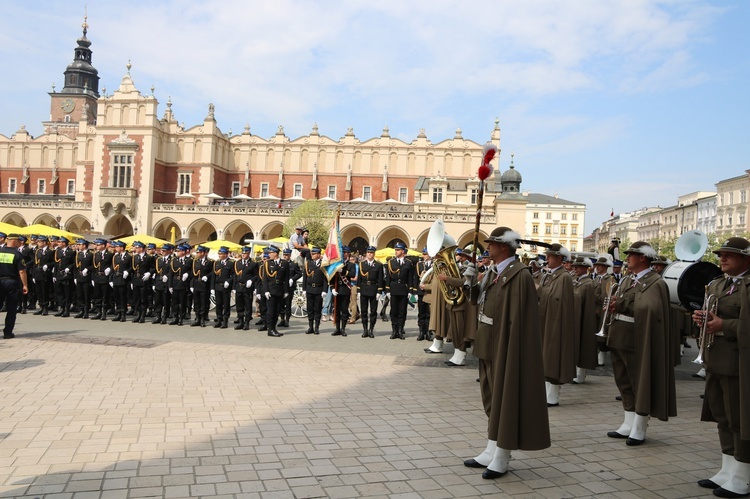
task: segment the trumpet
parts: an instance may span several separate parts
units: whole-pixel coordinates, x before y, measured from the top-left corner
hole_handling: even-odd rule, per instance
[[[606,329],[611,323],[614,316],[613,314],[610,318],[609,310],[609,306],[611,302],[612,297],[619,287],[618,283],[614,282],[610,287],[608,294],[603,303],[604,314],[602,319],[602,323],[600,331],[595,335],[599,337],[607,338]]]
[[[708,293],[708,287],[706,284],[705,289],[704,302],[701,310],[702,314],[702,321],[699,338],[700,347],[698,356],[693,361],[693,363],[700,364],[704,364],[704,353],[712,346],[714,338],[714,334],[707,331],[707,325],[709,317],[709,313],[715,314],[717,309],[718,299],[716,295]]]

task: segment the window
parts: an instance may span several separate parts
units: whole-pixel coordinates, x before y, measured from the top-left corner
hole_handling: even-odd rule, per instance
[[[740,193],[740,203],[746,203],[747,201],[747,195],[746,190],[741,190]]]
[[[399,202],[403,203],[407,203],[408,199],[408,189],[404,187],[403,187],[399,189]]]
[[[546,225],[545,228],[545,234],[549,235],[550,233],[551,235],[551,225]]]
[[[112,187],[123,188],[131,188],[132,180],[133,156],[129,154],[115,154],[113,157],[113,166]]]
[[[336,198],[336,186],[334,185],[329,185],[328,188],[328,192],[327,196],[330,198],[335,200]]]
[[[563,220],[567,220],[567,213],[562,213],[561,215],[561,219]]]
[[[533,212],[533,219],[539,219],[539,212]]]
[[[470,204],[472,205],[476,205],[477,203],[477,199],[478,189],[474,188],[472,188],[471,191],[471,199]]]
[[[70,178],[67,182],[67,194],[70,195],[74,195],[75,193],[75,180]]]
[[[730,192],[729,195],[729,205],[734,204],[734,192]]]
[[[240,182],[232,182],[232,197],[235,197],[239,195],[240,193]]]
[[[260,197],[267,197],[269,194],[269,184],[265,182],[261,183],[260,192]]]
[[[17,189],[17,179],[13,178],[10,178],[9,181],[8,188],[8,192],[11,193],[15,193]]]
[[[443,189],[441,188],[433,188],[432,191],[432,202],[435,203],[442,203],[443,201]]]
[[[572,220],[576,221],[578,220],[577,215],[575,212],[573,215],[572,213]]]
[[[191,181],[191,173],[178,173],[178,188],[177,195],[183,195],[190,194],[191,190],[190,191]]]
[[[562,227],[561,225],[561,233],[562,235],[566,235],[567,233],[567,226],[563,225]]]
[[[539,232],[539,226],[537,225],[533,225],[532,229],[532,233],[534,234],[538,234]]]
[[[744,213],[740,213],[739,216],[739,224],[744,226],[745,224],[745,215]]]
[[[728,225],[731,226],[733,222],[733,216],[734,215],[730,214],[728,216]]]
[[[293,196],[296,197],[302,197],[302,184],[298,183],[295,183],[293,187]]]
[[[363,188],[362,197],[365,201],[369,202],[372,200],[371,197],[371,187],[369,186],[364,186]]]
[[[571,229],[571,235],[577,235],[577,226],[572,226]]]
[[[577,252],[577,244],[575,242],[571,242],[571,251],[575,252],[576,250]]]
[[[546,214],[546,218],[547,220],[551,220],[552,218],[552,214],[548,212]]]
[[[38,188],[37,192],[40,194],[44,194],[45,192],[46,187],[46,183],[44,179],[39,179],[38,182]]]

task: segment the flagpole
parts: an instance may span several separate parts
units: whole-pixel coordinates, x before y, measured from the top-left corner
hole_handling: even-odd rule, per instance
[[[332,316],[334,321],[334,324],[338,324],[337,297],[338,298],[338,280],[335,276],[335,272],[333,276],[334,280],[333,284],[335,292],[333,299],[333,312]],[[335,225],[339,238],[340,236],[340,202],[337,206],[335,221]],[[341,256],[343,262],[343,253]]]

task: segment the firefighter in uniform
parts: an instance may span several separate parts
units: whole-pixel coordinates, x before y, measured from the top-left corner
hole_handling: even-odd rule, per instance
[[[78,247],[76,252],[75,261],[74,281],[76,288],[76,302],[80,309],[75,318],[81,318],[88,319],[91,308],[91,304],[93,267],[93,252],[88,250],[88,241],[79,238],[76,242]]]
[[[373,258],[376,250],[375,246],[369,246],[366,250],[366,258],[359,265],[358,290],[360,302],[360,312],[362,320],[363,330],[362,337],[374,338],[374,328],[377,321],[377,310],[378,302],[384,290],[384,276],[383,265]]]
[[[211,291],[213,284],[211,280],[213,267],[214,262],[207,257],[208,248],[199,244],[196,249],[196,258],[192,261],[191,276],[191,288],[193,296],[193,304],[195,312],[195,319],[190,327],[205,327],[208,320],[208,316]]]
[[[276,330],[277,321],[279,316],[283,309],[284,304],[284,300],[290,292],[288,278],[289,280],[289,271],[288,262],[279,258],[279,248],[272,245],[268,247],[269,259],[263,263],[263,294],[266,299],[266,305],[267,309],[265,326],[267,327],[268,336],[279,337],[284,335]]]
[[[171,270],[171,263],[173,246],[168,243],[164,243],[161,248],[162,255],[154,260],[154,266],[153,282],[154,300],[154,317],[152,324],[166,324],[171,311],[171,295],[170,290],[172,277]]]
[[[251,257],[252,249],[251,247],[246,246],[242,248],[242,257],[234,262],[235,280],[235,300],[238,319],[236,330],[249,330],[253,312],[254,288],[256,285],[258,265]]]
[[[306,260],[303,267],[303,287],[306,293],[306,304],[309,326],[305,334],[319,334],[319,329],[322,313],[323,300],[327,294],[328,282],[325,274],[321,268],[321,251],[318,247],[310,249],[311,259]]]
[[[214,275],[212,280],[216,303],[216,322],[213,327],[225,329],[228,328],[228,324],[231,302],[230,304],[231,293],[234,283],[234,262],[228,257],[229,251],[228,247],[223,246],[218,249],[219,259],[213,263],[213,273]]]
[[[168,324],[182,326],[186,315],[188,282],[192,265],[191,258],[186,256],[187,248],[183,245],[179,245],[176,249],[178,254],[172,258],[170,262],[170,271],[171,279],[169,285],[169,290],[172,295],[172,321]]]
[[[404,329],[406,318],[407,308],[410,297],[416,291],[414,282],[415,278],[411,261],[405,258],[406,248],[403,243],[399,242],[394,245],[395,252],[395,256],[389,260],[385,267],[386,271],[385,280],[385,285],[386,297],[390,299],[391,310],[390,315],[392,330],[392,334],[390,339],[405,339],[405,334]]]

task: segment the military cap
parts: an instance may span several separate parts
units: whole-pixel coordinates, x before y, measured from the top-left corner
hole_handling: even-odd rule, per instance
[[[624,251],[625,254],[640,254],[647,257],[651,260],[655,259],[657,256],[656,250],[649,244],[643,241],[638,241],[631,244],[630,248]]]
[[[398,249],[405,250],[406,248],[405,244],[401,242],[397,242],[394,246],[394,249]]]
[[[513,248],[518,248],[519,246],[520,235],[518,233],[507,227],[498,227],[493,230],[488,238],[483,241],[487,243],[493,242],[506,244]]]
[[[309,251],[312,253],[320,254],[321,253],[321,249],[319,248],[313,248]]]
[[[107,242],[107,241],[101,238],[98,238],[94,240],[94,243],[98,245],[101,244],[106,244]]]
[[[221,246],[218,250],[218,253],[221,254],[227,254],[229,253],[229,249],[225,246]]]
[[[0,238],[7,238],[7,234],[3,232],[0,232]]]
[[[147,249],[156,249],[156,244],[154,243],[148,243],[147,245]]]
[[[280,252],[279,248],[273,245],[269,245],[267,249],[269,253],[273,252],[278,254]]]
[[[350,252],[350,248],[347,246],[342,246],[342,251],[346,253],[349,252]]]
[[[244,246],[242,249],[242,253],[250,253],[252,252],[252,248],[248,246]]]
[[[292,250],[288,248],[286,248],[283,250],[283,254],[286,255],[290,255],[292,254]]]
[[[37,238],[37,240],[42,241],[48,241],[48,239],[47,237],[43,235],[39,235]]]
[[[140,241],[134,241],[132,244],[133,247],[145,248],[145,245]]]
[[[746,256],[750,256],[750,242],[744,238],[738,237],[733,237],[726,240],[718,249],[712,252],[718,255],[723,252],[732,253],[738,253]]]
[[[366,248],[366,252],[373,252],[373,253],[377,251],[376,247],[374,246],[369,246]]]

